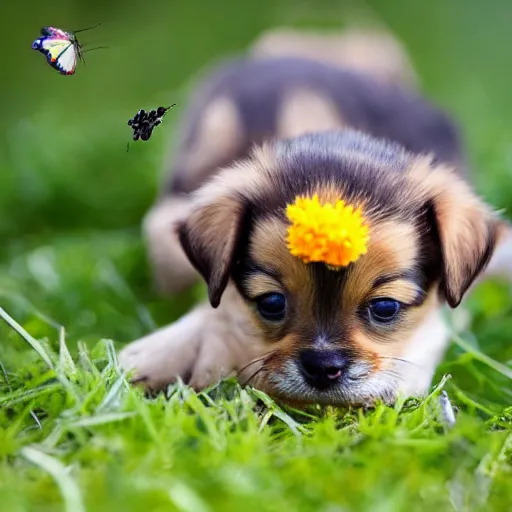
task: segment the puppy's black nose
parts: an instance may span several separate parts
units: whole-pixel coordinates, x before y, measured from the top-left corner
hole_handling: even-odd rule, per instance
[[[301,352],[299,356],[300,370],[308,384],[318,389],[325,389],[335,384],[341,378],[343,371],[347,365],[346,357],[339,351],[327,351],[307,349]]]

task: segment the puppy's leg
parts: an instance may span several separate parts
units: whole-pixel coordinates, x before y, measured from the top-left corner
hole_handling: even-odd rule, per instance
[[[152,268],[154,279],[160,293],[165,294],[177,293],[191,286],[198,278],[198,274],[184,254],[179,243],[176,233],[176,226],[179,221],[186,216],[191,203],[188,198],[175,195],[170,195],[157,202],[147,213],[143,223],[143,231],[149,259]]]
[[[208,304],[201,305],[174,323],[130,344],[119,353],[120,364],[124,369],[133,371],[133,380],[149,390],[157,390],[162,389],[178,377],[197,390],[207,387],[232,374],[252,361],[257,353],[258,346],[250,325],[243,321],[237,312],[240,306],[235,294],[226,292],[221,305],[215,310]]]

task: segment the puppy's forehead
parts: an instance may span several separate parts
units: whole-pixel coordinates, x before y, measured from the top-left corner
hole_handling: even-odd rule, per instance
[[[345,275],[347,301],[351,302],[368,292],[382,276],[394,276],[408,272],[413,267],[418,258],[419,246],[417,229],[411,224],[388,219],[370,225],[370,235],[367,253],[349,267],[348,271],[343,269],[339,271]],[[325,272],[318,272],[318,264],[307,264],[291,254],[286,246],[286,239],[288,224],[282,217],[277,216],[264,216],[256,221],[250,242],[250,256],[257,266],[274,273],[290,292],[311,292],[313,287],[326,280],[320,278],[321,274],[326,273],[332,276],[332,280],[340,275],[325,268]]]
[[[410,218],[412,211],[418,207],[417,202],[410,200],[413,196],[407,174],[416,159],[400,147],[392,143],[376,140],[357,132],[341,131],[306,135],[298,138],[277,142],[263,152],[256,153],[254,159],[257,167],[261,170],[249,193],[253,209],[257,215],[279,214],[283,215],[287,204],[292,203],[297,196],[317,194],[325,201],[333,201],[340,199],[353,204],[364,206],[365,215],[379,219],[388,217],[399,218]]]
[[[370,236],[367,253],[351,266],[348,272],[344,294],[344,305],[355,307],[360,299],[370,293],[372,289],[377,288],[380,282],[383,286],[388,279],[395,279],[399,277],[414,279],[419,253],[419,241],[417,229],[411,224],[388,219],[380,222],[370,228]]]
[[[356,262],[336,275],[327,274],[338,282],[349,280],[348,295],[355,296],[368,290],[379,276],[404,272],[413,267],[418,256],[417,216],[412,214],[421,207],[408,189],[410,183],[404,176],[415,160],[398,146],[368,138],[362,134],[349,132],[333,132],[320,135],[309,135],[281,142],[255,153],[254,158],[260,171],[260,180],[254,181],[250,195],[254,226],[251,242],[251,257],[261,266],[275,269],[276,273],[289,281],[286,286],[296,286],[314,281],[326,283],[322,264],[306,264],[290,254],[286,244],[288,222],[285,215],[286,205],[292,203],[297,196],[317,194],[322,202],[335,202],[340,199],[362,207],[370,235],[368,252]],[[351,292],[350,282],[356,283],[357,292]]]

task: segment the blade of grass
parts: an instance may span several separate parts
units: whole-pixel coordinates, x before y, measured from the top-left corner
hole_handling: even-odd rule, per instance
[[[3,376],[5,383],[8,388],[9,391],[12,391],[12,387],[10,383],[10,381],[7,370],[6,371],[5,367],[1,361],[0,362],[0,372]]]
[[[103,339],[105,340],[101,340],[105,348],[105,352],[107,355],[108,360],[111,366],[111,367],[115,369],[117,373],[120,373],[120,370],[117,358],[117,353],[113,341],[108,339]]]
[[[60,370],[68,377],[73,377],[76,375],[77,371],[75,364],[72,358],[66,343],[65,336],[65,330],[63,326],[59,330],[60,351],[59,349]]]
[[[31,399],[36,396],[40,395],[40,396],[48,394],[53,392],[57,390],[61,387],[61,383],[55,382],[54,383],[46,384],[33,389],[27,390],[16,391],[5,395],[0,397],[0,406],[6,405],[9,406]]]
[[[179,511],[186,512],[209,512],[210,508],[196,492],[188,486],[181,482],[176,481],[169,490],[169,496]]]
[[[116,413],[114,412],[112,413],[101,414],[93,416],[81,418],[75,421],[66,422],[65,426],[66,428],[85,427],[95,426],[124,420],[137,415],[137,412],[120,412]]]
[[[481,352],[476,350],[467,342],[463,338],[456,334],[452,332],[452,338],[453,342],[463,350],[469,354],[475,359],[485,364],[499,373],[508,378],[512,380],[512,369]]]
[[[13,329],[38,353],[45,363],[49,368],[53,369],[53,364],[50,358],[39,341],[34,338],[19,324],[9,315],[7,313],[4,309],[0,307],[0,317]]]
[[[96,410],[99,412],[109,408],[113,404],[121,397],[122,393],[126,388],[126,379],[124,375],[121,375],[114,383],[102,401],[99,405]]]
[[[26,447],[21,450],[21,455],[29,461],[38,466],[50,474],[57,484],[61,492],[64,502],[66,512],[86,512],[78,485],[70,476],[66,467],[58,460],[42,452],[31,447]]]

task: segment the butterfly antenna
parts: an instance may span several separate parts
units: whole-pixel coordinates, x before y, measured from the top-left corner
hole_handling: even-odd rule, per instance
[[[173,104],[166,108],[166,110],[162,117],[163,117],[167,114],[169,110],[175,106],[176,106],[176,103]]]
[[[90,27],[85,28],[72,31],[73,35],[74,34],[81,32],[90,30],[95,28],[103,24],[100,22]]]

